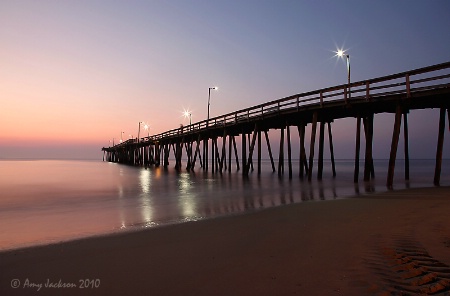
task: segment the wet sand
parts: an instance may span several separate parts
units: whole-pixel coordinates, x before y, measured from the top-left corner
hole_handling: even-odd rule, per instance
[[[114,235],[79,240],[46,246],[23,249],[0,253],[0,295],[387,295],[404,292],[445,294],[450,290],[450,194],[450,187],[441,187],[395,191],[341,200],[310,202],[272,208],[256,212]],[[79,288],[84,282],[89,288]]]

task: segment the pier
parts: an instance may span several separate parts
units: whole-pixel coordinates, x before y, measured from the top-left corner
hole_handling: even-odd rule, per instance
[[[332,175],[336,175],[333,141],[340,141],[332,133],[332,124],[337,120],[345,118],[355,118],[355,157],[354,182],[367,181],[375,177],[373,159],[373,141],[374,117],[381,113],[394,113],[395,117],[392,134],[388,172],[386,183],[388,188],[392,188],[400,133],[403,125],[405,169],[405,179],[409,180],[409,142],[408,115],[411,110],[436,108],[440,110],[439,117],[436,121],[438,132],[436,146],[434,184],[439,187],[440,181],[446,123],[450,126],[450,62],[372,79],[350,83],[298,94],[222,115],[158,134],[137,139],[130,139],[114,146],[102,148],[104,161],[140,166],[168,166],[171,153],[175,161],[175,168],[193,170],[197,164],[205,171],[211,170],[214,174],[233,170],[241,171],[245,178],[256,168],[256,173],[261,175],[261,155],[263,136],[266,143],[271,164],[272,171],[280,176],[288,175],[292,179],[295,171],[298,178],[306,178],[311,181],[315,173],[319,180],[323,178],[324,162],[325,137],[328,136]],[[279,130],[280,134],[278,157],[277,164],[271,147],[277,144],[270,141],[268,130]],[[299,139],[299,151],[292,151],[291,134],[298,131]],[[364,169],[360,176],[360,146],[365,144]],[[304,129],[311,124],[310,143]],[[235,138],[240,137],[240,154]],[[293,158],[299,158],[298,162],[294,164]],[[309,152],[307,156],[306,148],[309,144]],[[319,144],[316,152],[316,140]],[[315,158],[318,165],[315,169]]]

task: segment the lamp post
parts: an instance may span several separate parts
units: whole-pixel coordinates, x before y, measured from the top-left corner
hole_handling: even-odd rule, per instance
[[[210,104],[211,90],[216,90],[219,88],[217,87],[209,87],[208,90],[208,106],[207,121],[207,126],[209,125],[210,109]]]
[[[138,133],[137,141],[139,144],[140,138],[140,127],[141,123],[142,123],[144,122],[139,122],[139,126]]]
[[[124,134],[124,131],[122,131],[120,137],[120,143],[124,142],[123,141],[122,135]]]
[[[346,59],[347,68],[348,76],[348,80],[349,98],[350,96],[350,56],[349,54],[345,54],[345,51],[343,50],[338,50],[336,53],[337,56],[340,57],[345,57]]]

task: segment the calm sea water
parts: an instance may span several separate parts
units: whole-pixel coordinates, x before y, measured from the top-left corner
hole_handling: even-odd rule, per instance
[[[133,230],[172,223],[178,223],[233,214],[281,205],[309,201],[327,200],[386,191],[387,160],[375,161],[376,180],[369,183],[361,182],[355,185],[353,181],[353,161],[337,161],[337,177],[332,179],[330,163],[325,163],[323,180],[319,182],[314,178],[312,183],[298,179],[298,168],[294,165],[294,178],[289,180],[286,166],[284,176],[280,179],[277,174],[272,173],[269,162],[263,162],[262,174],[259,178],[254,170],[246,180],[237,172],[219,174],[205,173],[198,168],[195,172],[184,171],[177,173],[171,165],[168,169],[134,167],[98,161],[28,160],[1,160],[0,165],[0,251],[25,246],[50,243],[119,231]],[[434,160],[411,160],[411,181],[406,183],[403,179],[403,163],[399,159],[396,164],[395,189],[433,186]],[[450,185],[450,160],[443,160],[442,185]]]

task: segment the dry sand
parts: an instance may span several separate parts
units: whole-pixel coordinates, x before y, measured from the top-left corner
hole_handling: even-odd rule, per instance
[[[450,187],[396,191],[342,200],[303,203],[278,207],[241,215],[175,225],[129,233],[86,239],[47,246],[23,249],[0,253],[0,295],[392,295],[405,295],[400,293],[436,293],[447,296],[450,287]],[[83,279],[99,280],[96,288],[79,289]],[[48,280],[57,287],[44,287]],[[58,287],[58,283],[75,287]]]

